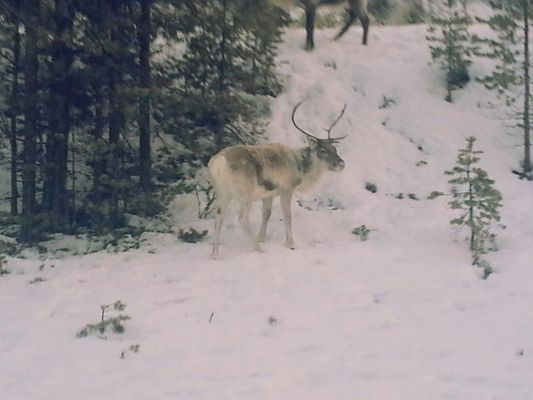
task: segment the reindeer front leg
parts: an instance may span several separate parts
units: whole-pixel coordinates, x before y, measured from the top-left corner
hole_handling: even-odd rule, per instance
[[[280,201],[285,225],[286,235],[286,239],[285,246],[291,249],[295,249],[295,244],[293,240],[292,231],[291,203],[292,195],[292,191],[290,192],[280,194]]]

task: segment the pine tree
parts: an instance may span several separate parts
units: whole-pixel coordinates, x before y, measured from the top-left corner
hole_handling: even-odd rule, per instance
[[[266,1],[236,0],[220,0],[185,1],[177,14],[184,50],[180,58],[166,65],[166,77],[173,76],[177,78],[167,85],[177,87],[170,91],[165,89],[160,93],[158,108],[155,113],[157,120],[169,134],[173,132],[180,143],[198,154],[198,142],[211,142],[212,146],[202,149],[211,154],[215,149],[239,142],[254,142],[261,131],[252,96],[258,94],[274,95],[279,93],[280,85],[275,76],[275,49],[280,40],[282,28],[288,21],[284,12]]]
[[[533,179],[533,170],[531,158],[531,140],[530,136],[531,124],[530,118],[531,90],[530,53],[530,21],[533,16],[533,7],[528,0],[488,0],[495,14],[487,21],[490,27],[497,33],[497,37],[493,39],[476,38],[479,42],[487,45],[489,49],[479,54],[496,60],[496,65],[492,73],[481,80],[488,89],[496,91],[499,97],[504,99],[507,106],[511,108],[514,118],[519,120],[518,127],[522,130],[523,142],[523,150],[522,171],[518,174],[528,179]],[[513,109],[518,106],[519,110]]]
[[[430,48],[432,59],[440,64],[442,68],[446,73],[446,85],[447,93],[445,100],[452,103],[452,93],[453,89],[464,86],[470,79],[468,69],[472,62],[470,58],[473,49],[470,43],[470,35],[468,31],[468,27],[470,20],[465,13],[462,3],[457,0],[439,0],[439,3],[433,5],[434,12],[431,19],[431,23],[428,29],[429,34],[426,38],[430,43]]]
[[[281,85],[278,80],[275,71],[275,61],[277,46],[282,41],[283,28],[289,24],[289,14],[281,8],[276,6],[269,0],[245,0],[242,7],[243,12],[239,15],[246,32],[245,48],[249,54],[247,64],[244,71],[244,90],[250,94],[255,94],[275,96],[281,91]]]
[[[467,147],[459,150],[456,165],[450,170],[444,173],[453,177],[447,182],[453,185],[451,192],[452,200],[448,203],[451,209],[460,211],[459,217],[452,219],[451,224],[460,228],[466,226],[469,230],[469,246],[472,256],[473,265],[480,265],[481,255],[487,252],[495,237],[491,230],[494,223],[500,221],[499,209],[502,205],[502,195],[494,186],[494,180],[490,179],[486,171],[476,165],[480,159],[479,155],[484,152],[474,149],[475,137],[467,137]],[[444,193],[433,192],[429,198],[434,198]]]
[[[85,17],[83,35],[80,40],[83,81],[87,84],[83,89],[88,98],[87,111],[91,117],[86,123],[91,127],[87,136],[82,139],[86,151],[79,157],[92,168],[92,185],[88,198],[82,200],[86,205],[84,212],[89,211],[88,225],[99,229],[109,227],[117,227],[123,225],[123,214],[127,209],[128,200],[134,197],[139,187],[139,182],[131,171],[139,171],[139,152],[128,144],[131,139],[126,130],[131,126],[133,132],[139,132],[134,128],[138,125],[139,75],[139,50],[137,24],[140,12],[138,2],[134,0],[98,0],[91,2],[80,2],[78,10]]]

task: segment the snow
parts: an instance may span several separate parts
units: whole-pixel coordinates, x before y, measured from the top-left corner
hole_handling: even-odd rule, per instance
[[[103,251],[88,255],[40,259],[36,254],[25,259],[8,258],[9,275],[0,277],[0,398],[25,400],[62,399],[307,399],[433,399],[533,399],[533,286],[532,213],[533,185],[510,174],[520,158],[520,135],[507,133],[488,102],[495,99],[479,83],[471,82],[464,90],[455,92],[455,103],[446,103],[440,68],[431,64],[423,26],[372,27],[368,47],[360,46],[360,30],[354,27],[340,42],[331,42],[334,30],[317,31],[316,52],[303,51],[304,30],[289,30],[279,54],[280,70],[286,77],[286,91],[273,102],[269,139],[296,146],[303,145],[303,138],[292,126],[289,116],[296,102],[306,99],[296,114],[300,125],[320,135],[347,102],[346,115],[332,133],[350,136],[339,144],[339,151],[348,165],[342,173],[326,175],[312,192],[300,194],[292,208],[297,251],[285,249],[280,210],[276,202],[264,253],[252,252],[233,216],[223,228],[220,260],[210,260],[210,240],[195,245],[179,242],[173,234],[152,234],[139,249],[117,254]],[[485,151],[481,162],[504,196],[502,216],[506,229],[498,230],[499,251],[486,255],[496,272],[483,281],[481,270],[471,266],[464,232],[455,232],[448,222],[455,215],[446,205],[446,199],[425,200],[430,191],[448,189],[445,171],[454,165],[456,154],[470,134],[478,137],[477,147]],[[120,300],[127,305],[124,335],[107,334],[107,339],[75,337],[86,324],[100,321],[100,306]],[[197,221],[194,202],[186,199],[175,204],[175,227],[210,228],[212,221]],[[371,230],[368,241],[362,241],[349,232],[364,223]],[[481,74],[487,67],[483,60],[475,60],[474,73]],[[367,182],[377,185],[377,194],[364,189]],[[384,96],[395,102],[381,109]],[[259,206],[252,220],[259,226]],[[128,350],[133,345],[140,345],[138,354]]]

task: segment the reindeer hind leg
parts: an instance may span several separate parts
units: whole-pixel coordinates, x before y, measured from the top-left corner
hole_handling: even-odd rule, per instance
[[[253,249],[256,251],[262,251],[258,243],[257,238],[253,233],[251,227],[250,228],[249,216],[252,204],[251,199],[246,199],[241,201],[239,213],[239,222],[246,235],[252,241]]]
[[[218,251],[220,240],[220,235],[225,213],[228,207],[231,200],[229,199],[225,199],[223,200],[219,200],[218,208],[217,209],[215,219],[215,224],[213,245],[212,249],[211,258],[218,258]]]
[[[260,230],[257,238],[257,242],[260,243],[265,241],[266,237],[266,231],[269,219],[271,215],[273,201],[273,197],[267,197],[269,198],[264,198],[262,202],[262,222]]]

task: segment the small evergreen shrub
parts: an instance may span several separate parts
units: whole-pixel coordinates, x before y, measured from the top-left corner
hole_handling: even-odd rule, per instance
[[[377,186],[376,184],[370,182],[366,182],[368,183],[365,183],[365,189],[370,192],[374,194],[375,193],[378,191]]]
[[[190,229],[186,231],[182,229],[179,230],[178,235],[179,240],[180,240],[187,243],[197,243],[203,240],[209,231],[205,230],[201,232],[198,231],[193,228],[190,228]]]
[[[371,230],[369,229],[364,225],[364,224],[358,227],[357,227],[351,231],[351,233],[359,237],[361,241],[367,241]]]
[[[106,331],[110,331],[114,333],[120,334],[124,333],[125,329],[123,322],[129,320],[129,316],[121,314],[111,317],[105,318],[106,311],[110,310],[119,311],[123,311],[127,306],[119,300],[114,303],[100,306],[101,310],[101,318],[100,322],[93,324],[86,324],[88,325],[75,335],[80,338],[90,336],[88,335],[94,334],[99,338],[103,339],[107,338],[104,335]]]
[[[397,101],[392,98],[390,98],[385,95],[383,95],[382,98],[382,103],[377,107],[380,109],[385,109],[397,104],[396,102]]]
[[[2,254],[0,254],[0,276],[3,276],[8,274],[11,272],[6,268],[7,266],[7,261],[6,257]]]
[[[89,240],[94,243],[94,247],[104,248],[109,252],[115,253],[127,251],[131,249],[139,249],[141,244],[141,236],[144,232],[144,228],[128,226],[128,227],[112,230],[105,235],[90,235]]]
[[[4,241],[0,239],[0,254],[12,256],[16,255],[18,251],[17,246],[13,244],[6,241]]]
[[[121,359],[125,359],[127,354],[130,353],[134,353],[134,354],[138,353],[140,349],[140,345],[138,344],[132,344],[134,345],[130,345],[127,350],[122,351],[121,355]]]

